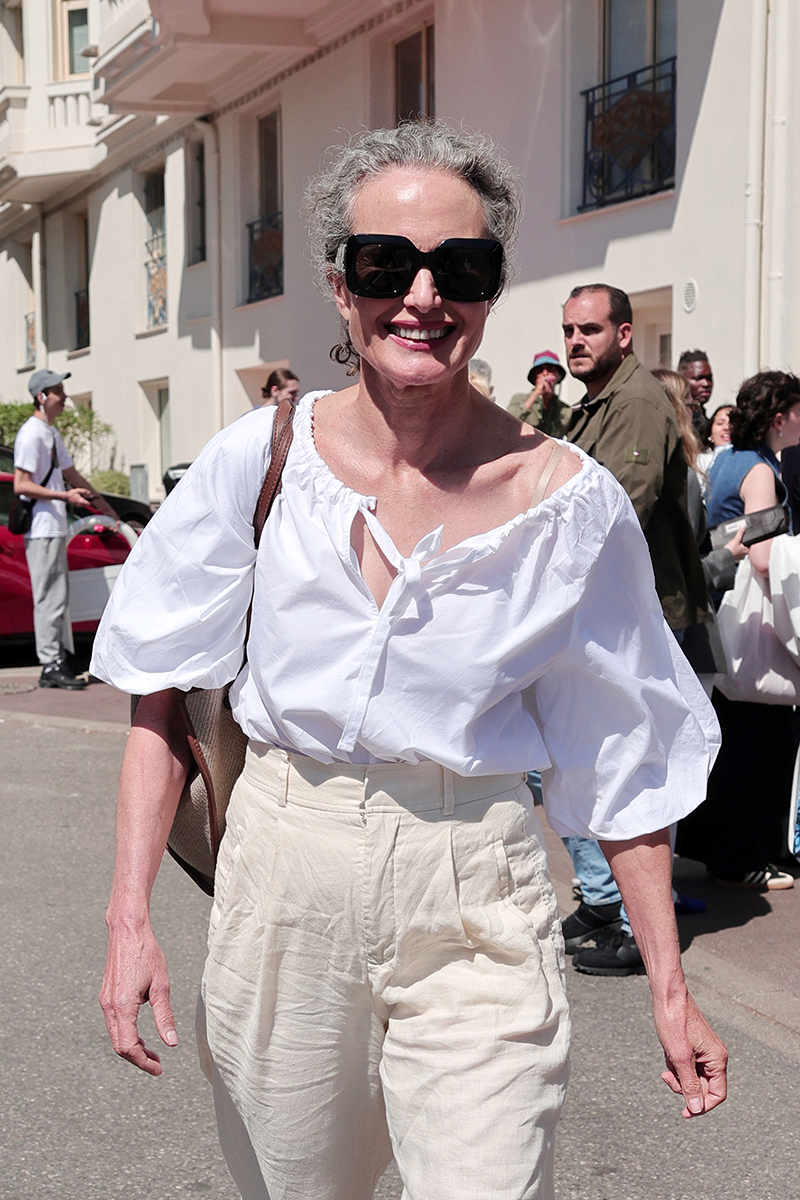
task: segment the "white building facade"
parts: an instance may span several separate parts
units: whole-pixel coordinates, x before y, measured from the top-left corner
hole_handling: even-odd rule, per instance
[[[313,284],[301,211],[303,187],[328,146],[365,127],[392,124],[402,115],[428,113],[490,133],[521,172],[526,204],[514,286],[490,319],[480,355],[490,362],[499,401],[522,389],[534,352],[548,347],[562,353],[561,306],[573,285],[603,280],[633,296],[637,351],[649,366],[674,364],[682,348],[705,348],[717,375],[714,404],[731,399],[743,377],[763,366],[788,368],[800,358],[800,241],[794,233],[800,87],[795,55],[800,11],[790,0],[340,0],[19,0],[0,7],[0,396],[24,398],[30,372],[43,366],[72,373],[69,391],[115,429],[118,452],[138,491],[158,500],[165,466],[194,458],[207,439],[260,399],[260,389],[273,366],[292,366],[304,389],[345,386],[346,378],[327,354],[338,335],[337,317]],[[574,400],[581,391],[569,380],[564,393]]]

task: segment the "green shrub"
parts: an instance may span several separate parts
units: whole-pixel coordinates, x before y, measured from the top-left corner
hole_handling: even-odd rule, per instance
[[[66,410],[57,418],[55,423],[73,460],[85,475],[95,466],[108,461],[112,466],[116,447],[110,446],[113,438],[113,428],[100,420],[93,410],[81,406]],[[0,443],[12,447],[18,430],[34,412],[32,404],[26,401],[0,401]]]
[[[94,472],[90,478],[90,483],[99,492],[105,492],[128,497],[130,496],[130,477],[122,471],[108,469]]]
[[[13,447],[14,440],[19,429],[34,412],[32,404],[21,401],[12,401],[10,402],[0,402],[0,444]]]

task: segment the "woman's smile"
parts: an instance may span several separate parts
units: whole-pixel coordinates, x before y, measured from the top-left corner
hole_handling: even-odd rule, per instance
[[[452,334],[456,327],[451,323],[441,323],[434,326],[408,323],[404,322],[391,322],[386,325],[387,332],[399,343],[406,346],[411,343],[408,348],[416,351],[432,349],[435,344],[440,342]]]

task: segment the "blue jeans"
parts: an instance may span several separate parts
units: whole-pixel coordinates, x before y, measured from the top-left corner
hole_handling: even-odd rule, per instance
[[[593,906],[621,902],[621,896],[608,863],[598,842],[594,840],[575,836],[561,838],[571,857],[575,873],[579,880],[584,903]],[[527,783],[537,803],[542,804],[541,777],[539,771],[530,771],[527,776]],[[623,903],[620,912],[624,932],[630,936],[631,930],[626,911]]]
[[[579,880],[584,903],[591,906],[608,904],[621,901],[621,896],[608,863],[598,842],[594,840],[573,836],[561,838],[572,859],[575,873]],[[625,908],[623,903],[620,912],[624,933],[631,934],[630,926]]]

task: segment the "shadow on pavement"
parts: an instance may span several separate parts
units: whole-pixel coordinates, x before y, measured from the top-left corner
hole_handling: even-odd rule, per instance
[[[741,889],[724,888],[716,884],[707,876],[705,866],[697,861],[675,856],[673,868],[673,883],[678,892],[705,902],[707,906],[707,912],[698,914],[678,915],[678,923],[681,952],[685,952],[696,937],[726,929],[745,926],[751,921],[771,914],[773,910],[766,893]]]

